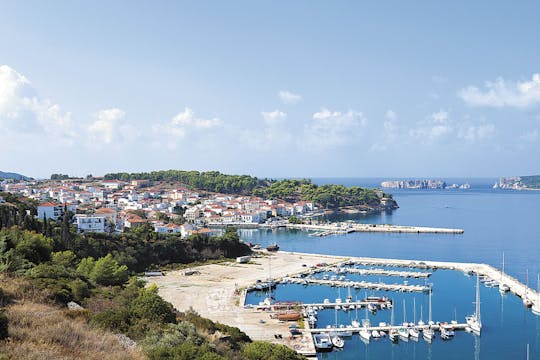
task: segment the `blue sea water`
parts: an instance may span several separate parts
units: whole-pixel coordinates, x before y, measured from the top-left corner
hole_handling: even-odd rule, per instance
[[[528,269],[530,286],[536,287],[537,276],[540,272],[540,192],[526,191],[492,190],[492,179],[452,179],[452,182],[462,183],[468,181],[473,188],[466,190],[385,190],[394,196],[400,208],[389,213],[352,217],[357,221],[369,223],[463,228],[466,232],[461,235],[419,234],[389,234],[357,233],[324,237],[310,237],[303,231],[271,230],[251,230],[241,232],[242,239],[264,245],[277,242],[283,251],[291,251],[343,255],[488,263],[500,269],[504,251],[506,272],[524,282]],[[511,294],[501,296],[497,289],[481,286],[483,331],[480,337],[460,331],[452,341],[443,341],[438,338],[430,345],[422,341],[393,345],[385,338],[366,345],[356,336],[347,340],[345,350],[318,355],[325,359],[525,359],[527,343],[530,347],[530,359],[540,359],[540,318],[524,308],[520,299]],[[458,272],[437,270],[428,281],[434,283],[433,302],[433,319],[437,321],[464,320],[464,316],[474,311],[474,291],[475,279]],[[338,297],[337,289],[324,286],[308,286],[286,284],[278,286],[275,293],[278,300],[320,301]],[[425,320],[427,316],[427,295],[421,294],[381,292],[377,295],[387,295],[394,299],[396,322],[403,320],[402,300],[406,301],[408,319],[412,320],[412,298],[416,298],[418,317],[421,303]],[[316,184],[337,183],[370,187],[378,187],[380,179],[315,179]],[[318,327],[334,323],[335,315],[332,310],[321,311]],[[389,311],[385,310],[377,313],[371,322],[389,321]],[[340,323],[348,324],[355,314],[339,312]],[[264,294],[250,293],[247,303],[258,303]],[[382,278],[386,282],[400,282],[401,278]],[[353,291],[353,296],[364,297],[364,291]]]

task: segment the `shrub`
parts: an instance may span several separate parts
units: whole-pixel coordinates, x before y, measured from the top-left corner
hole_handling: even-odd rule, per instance
[[[1,310],[0,313],[0,340],[7,338],[9,334],[8,333],[8,319],[3,310]]]

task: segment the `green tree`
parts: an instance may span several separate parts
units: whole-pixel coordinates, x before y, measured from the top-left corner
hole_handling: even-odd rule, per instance
[[[30,232],[25,232],[22,237],[17,243],[16,248],[17,253],[29,261],[35,264],[50,260],[52,249],[52,240],[43,236],[43,235]]]
[[[140,289],[137,298],[131,303],[131,311],[133,315],[141,319],[145,319],[153,322],[162,323],[176,323],[176,315],[172,305],[161,298],[158,294],[158,289],[156,285],[152,285],[147,288]]]
[[[249,360],[297,360],[304,359],[304,357],[298,354],[293,350],[285,346],[272,344],[268,342],[258,341],[251,342],[253,343],[246,344],[242,352],[243,357]]]

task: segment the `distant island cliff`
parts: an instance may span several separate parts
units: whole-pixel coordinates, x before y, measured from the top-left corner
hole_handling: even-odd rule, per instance
[[[540,190],[540,175],[532,175],[530,176],[523,176],[501,177],[493,186],[494,189],[499,189],[522,190]]]
[[[471,187],[468,183],[460,184],[447,184],[444,180],[430,179],[411,179],[407,180],[394,180],[384,181],[380,184],[382,188],[405,189],[464,189],[468,189]]]

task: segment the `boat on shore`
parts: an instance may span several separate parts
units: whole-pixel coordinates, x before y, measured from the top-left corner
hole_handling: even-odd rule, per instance
[[[299,312],[293,311],[295,312],[292,312],[278,313],[276,316],[278,320],[283,321],[295,321],[299,320],[302,316],[303,315]]]
[[[280,247],[279,246],[277,243],[274,243],[269,245],[266,248],[267,251],[273,252],[278,251]]]

